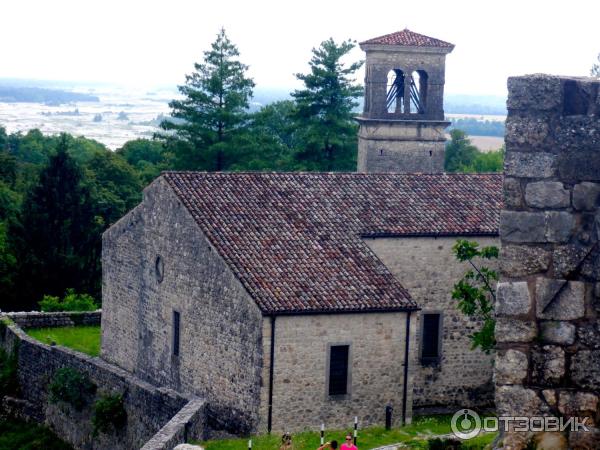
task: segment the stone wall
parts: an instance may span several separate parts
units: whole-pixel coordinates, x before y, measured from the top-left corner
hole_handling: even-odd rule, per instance
[[[40,312],[36,311],[26,312],[12,312],[7,314],[10,319],[22,328],[36,328],[57,327],[81,325],[100,325],[102,312],[101,310],[89,312]]]
[[[273,410],[272,430],[277,431],[299,431],[305,429],[317,430],[322,422],[328,428],[351,428],[356,415],[362,427],[385,424],[385,406],[391,404],[394,409],[394,424],[400,424],[402,418],[406,317],[406,313],[400,312],[385,313],[323,314],[296,316],[280,316],[276,317],[275,334]],[[349,371],[350,386],[348,395],[338,398],[328,396],[328,345],[350,344]],[[263,325],[265,365],[263,373],[264,386],[268,388],[270,357],[271,318],[266,318]],[[264,389],[262,394],[260,431],[266,431],[268,408],[268,389]],[[412,418],[411,401],[412,370],[410,369],[407,402],[407,419]],[[411,348],[414,348],[415,322],[413,313],[411,317]],[[415,365],[411,361],[409,369]]]
[[[244,433],[256,429],[261,385],[262,349],[262,315],[255,303],[201,231],[190,214],[163,179],[158,177],[144,192],[143,202],[103,235],[103,289],[102,356],[150,383],[207,398],[211,429],[224,429]],[[179,355],[175,355],[173,349],[173,311],[181,313]]]
[[[169,389],[157,388],[132,376],[127,372],[98,358],[94,358],[59,346],[49,346],[41,343],[27,335],[15,324],[7,324],[3,322],[0,328],[0,348],[9,352],[18,351],[18,377],[21,400],[6,399],[3,403],[12,405],[13,413],[30,420],[44,423],[63,439],[78,449],[120,449],[127,450],[140,447],[166,424],[188,403],[189,399]],[[70,367],[86,375],[96,387],[96,393],[89,396],[87,404],[80,412],[66,403],[48,403],[48,386],[52,381],[57,370],[63,367]],[[125,428],[109,433],[100,433],[94,435],[92,422],[94,401],[104,394],[118,394],[123,396],[127,420]],[[196,419],[189,421],[186,437],[200,439],[204,437],[204,421]]]
[[[458,238],[477,241],[481,246],[499,245],[497,237],[481,236],[454,236],[452,237],[425,237],[369,238],[364,240],[374,252],[400,281],[422,309],[417,315],[416,331],[417,341],[420,341],[421,331],[420,317],[422,313],[433,312],[441,312],[443,329],[441,349],[442,358],[439,364],[431,365],[422,365],[420,359],[420,346],[418,342],[415,348],[416,358],[414,382],[414,408],[440,408],[452,410],[463,407],[482,407],[491,405],[493,401],[492,366],[492,357],[478,350],[471,351],[471,342],[468,335],[478,327],[478,323],[465,317],[456,307],[456,301],[451,298],[452,287],[468,269],[468,263],[458,263],[452,253],[452,247]],[[488,266],[494,268],[497,263],[491,262]]]
[[[496,405],[498,414],[514,416],[590,417],[588,424],[597,424],[599,418],[600,372],[600,211],[599,207],[600,180],[600,81],[591,79],[534,75],[509,79],[508,116],[506,125],[505,208],[501,215],[500,235],[502,244],[501,265],[503,278],[497,289]],[[599,429],[592,427],[592,431],[551,436],[550,434],[506,433],[503,440],[504,448],[522,449],[532,437],[537,444],[546,439],[554,439],[553,448],[598,448],[600,437]]]

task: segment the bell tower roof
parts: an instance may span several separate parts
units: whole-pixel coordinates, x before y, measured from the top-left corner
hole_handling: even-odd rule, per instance
[[[404,30],[370,39],[360,43],[361,46],[366,45],[390,45],[412,47],[428,47],[448,49],[450,51],[454,48],[453,44],[434,38],[413,32],[406,28]]]

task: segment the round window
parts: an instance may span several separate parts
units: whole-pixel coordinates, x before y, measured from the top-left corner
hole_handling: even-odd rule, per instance
[[[158,283],[160,283],[163,281],[164,273],[164,265],[162,257],[160,255],[156,257],[155,264],[155,273]]]

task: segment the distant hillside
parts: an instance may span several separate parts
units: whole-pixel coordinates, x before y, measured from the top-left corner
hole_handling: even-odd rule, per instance
[[[493,115],[507,115],[506,104],[506,97],[501,96],[481,95],[468,95],[446,94],[444,100],[444,109],[446,114],[470,114]]]
[[[99,102],[98,96],[55,89],[48,89],[33,87],[26,87],[4,86],[0,85],[0,102],[15,103],[15,102],[36,103],[41,103],[55,105],[80,101],[93,102]]]

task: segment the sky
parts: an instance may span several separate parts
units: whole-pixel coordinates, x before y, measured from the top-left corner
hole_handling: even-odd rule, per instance
[[[349,0],[237,0],[140,0],[0,0],[1,27],[0,77],[118,83],[139,86],[183,84],[185,74],[193,71],[193,63],[200,60],[222,26],[239,49],[241,61],[250,66],[249,73],[259,88],[293,89],[300,86],[293,74],[307,71],[312,48],[331,36],[338,41],[349,39],[361,41],[407,28],[413,31],[450,42],[457,46],[446,60],[446,93],[505,96],[507,76],[540,73],[586,76],[600,51],[600,2],[596,0],[518,0],[429,0],[425,1]],[[362,59],[364,55],[357,47],[348,57],[348,61]]]

